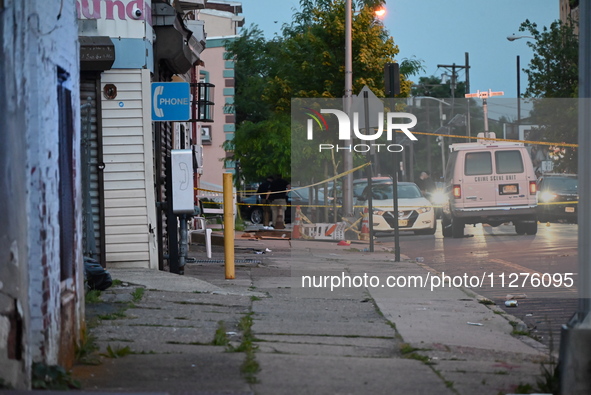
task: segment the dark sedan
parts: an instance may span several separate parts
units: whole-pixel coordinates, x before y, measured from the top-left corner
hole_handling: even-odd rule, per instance
[[[313,220],[312,216],[318,208],[317,206],[322,205],[324,201],[324,195],[319,191],[315,204],[310,204],[309,191],[308,189],[296,189],[288,192],[287,204],[285,215],[285,223],[291,223],[294,218],[295,210],[293,207],[298,206],[302,206],[302,212]],[[256,194],[242,199],[241,203],[239,207],[242,218],[255,224],[259,224],[262,223],[263,215],[263,206],[260,205],[260,200]]]
[[[578,182],[577,175],[571,174],[545,174],[538,179],[538,201],[537,212],[538,220],[542,222],[560,222],[577,223],[578,201]]]

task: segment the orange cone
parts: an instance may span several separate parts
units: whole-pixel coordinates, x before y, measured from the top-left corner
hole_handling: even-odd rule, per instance
[[[370,240],[369,227],[369,217],[368,208],[364,208],[363,214],[362,215],[363,217],[361,227],[361,232],[359,236],[359,239],[364,241],[368,241]]]
[[[301,237],[301,233],[300,229],[301,225],[301,210],[300,206],[296,206],[296,208],[294,224],[292,231],[292,239],[300,239]]]

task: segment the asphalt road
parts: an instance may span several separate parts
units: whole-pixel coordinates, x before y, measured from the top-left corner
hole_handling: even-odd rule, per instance
[[[540,224],[537,235],[533,236],[515,234],[513,226],[503,225],[494,228],[487,226],[467,226],[465,230],[466,237],[461,239],[443,238],[439,229],[434,236],[417,236],[410,234],[401,233],[400,240],[401,252],[452,278],[462,277],[465,283],[476,292],[492,300],[509,313],[523,320],[531,330],[532,335],[545,344],[558,349],[561,325],[566,323],[574,313],[577,307],[577,290],[578,272],[577,251],[578,225],[566,224]],[[386,245],[394,243],[392,235],[381,235],[378,240]],[[514,307],[504,306],[509,295],[514,295],[518,305]]]

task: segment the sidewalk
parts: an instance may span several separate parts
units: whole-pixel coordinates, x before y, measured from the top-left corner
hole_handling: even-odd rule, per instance
[[[355,251],[367,247],[363,243],[342,247],[333,242],[289,240],[248,240],[236,237],[236,280],[224,280],[223,249],[215,246],[213,260],[207,260],[202,245],[191,245],[190,253],[197,261],[187,265],[184,276],[148,270],[111,270],[112,276],[124,283],[103,292],[101,304],[89,305],[87,315],[102,315],[99,323],[91,329],[103,354],[115,356],[127,347],[132,353],[118,358],[100,357],[102,363],[96,366],[76,365],[74,373],[87,391],[121,391],[208,394],[493,394],[517,392],[541,378],[540,363],[549,357],[543,346],[527,337],[513,337],[512,318],[478,301],[476,294],[457,288],[434,289],[373,287],[323,288],[301,288],[302,277],[336,275],[360,278],[365,275],[426,276],[429,268],[406,259],[398,262],[378,244],[374,254]],[[138,297],[138,287],[145,291],[132,308],[120,302],[129,302]]]

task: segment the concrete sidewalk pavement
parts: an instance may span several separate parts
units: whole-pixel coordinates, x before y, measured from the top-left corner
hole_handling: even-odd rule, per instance
[[[488,394],[510,393],[534,387],[549,353],[541,345],[526,337],[514,337],[513,319],[482,303],[469,291],[457,288],[422,289],[417,287],[395,288],[382,286],[320,287],[301,288],[303,275],[317,280],[336,276],[360,279],[369,275],[384,281],[386,276],[427,276],[428,267],[406,259],[394,263],[394,255],[376,244],[376,253],[358,252],[367,245],[338,246],[333,242],[291,240],[249,240],[238,237],[236,241],[236,280],[224,280],[223,249],[214,246],[214,259],[206,260],[203,245],[192,245],[190,253],[197,261],[187,265],[184,276],[149,270],[111,270],[113,277],[124,283],[102,293],[103,303],[88,306],[88,313],[96,318],[91,333],[95,335],[103,355],[99,366],[77,365],[74,374],[88,391],[140,391],[206,394]],[[127,348],[132,354],[116,356]]]

